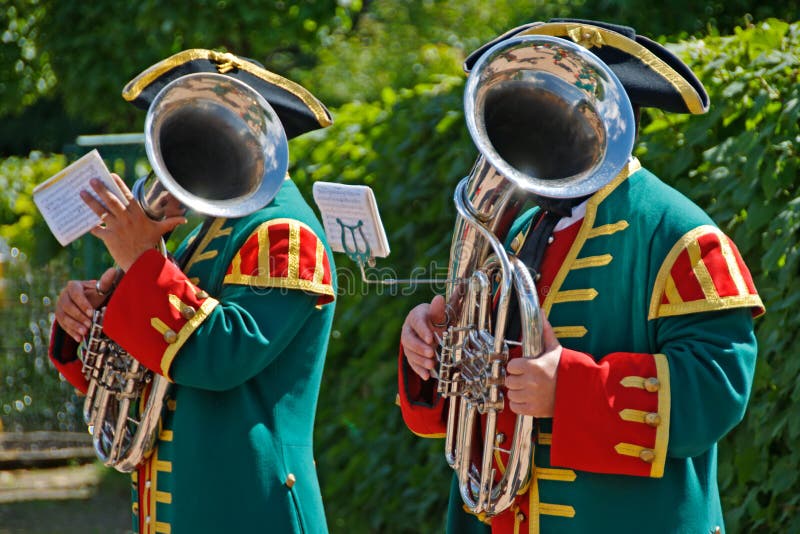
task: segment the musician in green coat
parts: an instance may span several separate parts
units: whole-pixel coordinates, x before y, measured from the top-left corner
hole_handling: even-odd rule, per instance
[[[456,482],[451,489],[447,528],[451,534],[584,533],[723,533],[725,528],[717,480],[717,442],[741,420],[748,402],[758,350],[752,320],[765,311],[746,264],[734,244],[699,207],[644,168],[637,158],[632,157],[613,179],[591,195],[566,202],[539,198],[537,207],[517,219],[506,237],[506,248],[530,269],[546,321],[542,331],[542,353],[535,358],[522,358],[518,347],[511,346],[503,380],[503,410],[498,414],[494,443],[479,444],[490,452],[495,483],[510,467],[510,450],[518,415],[534,417],[530,454],[530,475],[509,506],[493,516],[467,514]],[[467,71],[491,45],[515,35],[551,36],[576,42],[595,54],[615,72],[635,107],[656,107],[670,112],[703,113],[708,109],[708,94],[689,68],[665,48],[625,27],[592,21],[560,20],[526,25],[506,33],[467,59]],[[410,312],[402,329],[398,373],[399,402],[406,425],[418,436],[441,439],[447,431],[447,398],[437,392],[435,336],[448,321],[444,298],[438,296],[429,304],[421,304]]]
[[[211,218],[192,232],[175,253],[181,268],[153,248],[162,235],[186,220],[180,216],[151,221],[122,181],[115,177],[125,196],[127,206],[101,185],[93,185],[100,202],[87,195],[83,198],[105,222],[92,233],[102,240],[124,274],[107,302],[103,331],[143,365],[172,382],[152,453],[132,474],[134,531],[142,533],[328,532],[312,451],[312,431],[326,348],[334,312],[335,280],[331,254],[316,216],[287,175],[272,201],[264,208],[239,218]],[[219,72],[236,78],[258,90],[274,108],[289,138],[332,123],[325,107],[305,89],[243,58],[206,50],[186,50],[147,69],[126,86],[123,96],[145,109],[161,87],[172,80],[194,72]],[[113,271],[95,281],[69,282],[59,298],[51,343],[51,359],[60,371],[80,389],[87,388],[75,350],[90,324],[91,313],[112,289]]]

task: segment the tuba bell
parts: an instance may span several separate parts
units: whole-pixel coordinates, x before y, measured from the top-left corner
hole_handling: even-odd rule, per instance
[[[156,220],[184,213],[188,209],[209,217],[242,217],[267,205],[282,186],[288,167],[288,144],[286,134],[276,113],[264,97],[251,87],[231,77],[214,73],[196,73],[177,78],[162,88],[149,106],[145,121],[145,149],[153,172],[134,183],[133,194],[148,216]],[[89,383],[83,409],[84,419],[93,437],[93,445],[98,458],[106,465],[123,472],[133,471],[151,452],[156,440],[158,424],[170,386],[168,379],[148,369],[102,332],[104,307],[95,312],[93,323],[80,353],[84,375]],[[160,249],[166,256],[166,247],[162,238]]]
[[[538,198],[569,199],[589,196],[611,181],[625,166],[631,154],[635,133],[633,110],[623,87],[609,67],[587,49],[566,40],[545,36],[521,34],[498,43],[483,53],[469,74],[465,90],[465,113],[468,129],[480,153],[469,175],[460,181],[453,196],[458,214],[451,244],[448,280],[455,281],[446,291],[448,325],[441,335],[438,356],[438,394],[448,399],[445,453],[448,464],[456,471],[462,500],[472,513],[493,516],[507,509],[529,480],[532,468],[534,420],[529,416],[517,415],[512,441],[497,433],[497,416],[504,408],[503,384],[510,346],[520,345],[522,357],[535,358],[541,354],[543,325],[535,283],[526,265],[503,247],[511,225],[525,204]],[[517,300],[521,326],[521,339],[507,339],[506,332],[511,300]],[[505,471],[497,474],[492,464],[496,452],[509,453]]]

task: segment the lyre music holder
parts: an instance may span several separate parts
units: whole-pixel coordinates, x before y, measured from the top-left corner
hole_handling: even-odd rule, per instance
[[[376,267],[376,257],[387,257],[390,252],[388,241],[382,224],[373,192],[368,186],[343,184],[327,182],[316,182],[313,187],[313,195],[316,203],[320,210],[323,226],[331,248],[335,252],[342,252],[351,260],[358,264],[363,283],[390,286],[398,285],[435,284],[447,283],[447,280],[427,279],[367,278],[366,267]]]

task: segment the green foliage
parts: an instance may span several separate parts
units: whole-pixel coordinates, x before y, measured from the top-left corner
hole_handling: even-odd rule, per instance
[[[19,108],[33,104],[40,96],[48,93],[55,86],[56,80],[48,61],[48,54],[38,47],[41,20],[46,16],[46,10],[35,0],[0,0],[0,58],[0,62],[4,67],[0,72],[0,115],[16,114]]]
[[[318,86],[318,94],[327,102],[335,106],[355,100],[377,100],[383,88],[413,87],[421,83],[435,82],[440,76],[461,75],[461,65],[466,54],[507,29],[534,19],[544,20],[568,14],[567,1],[549,2],[542,0],[507,0],[492,2],[469,0],[456,3],[442,0],[389,0],[369,3],[361,13],[354,28],[343,28],[338,32],[321,36],[321,46],[316,52],[319,63],[307,72],[299,71],[294,74],[307,85],[315,80],[325,80],[329,83]]]
[[[190,48],[229,50],[261,62],[280,73],[313,62],[313,52],[316,45],[315,35],[331,25],[346,24],[349,20],[349,9],[337,8],[334,1],[250,1],[200,0],[193,2],[169,2],[162,0],[139,2],[97,1],[89,4],[51,0],[41,0],[46,14],[39,21],[38,45],[48,53],[47,61],[58,80],[58,90],[70,115],[91,119],[101,131],[127,131],[141,123],[142,113],[119,98],[123,84],[149,66],[179,51]]]
[[[11,157],[0,161],[0,191],[5,192],[0,198],[0,238],[31,255],[35,264],[41,264],[53,257],[60,246],[51,234],[32,199],[32,192],[34,187],[62,169],[66,159],[62,156],[47,156],[34,151],[28,158]]]
[[[800,218],[800,184],[797,179],[800,103],[800,61],[796,52],[800,47],[800,25],[773,20],[745,29],[737,29],[732,36],[685,42],[675,50],[685,57],[708,89],[712,104],[709,114],[697,118],[652,112],[644,132],[639,154],[645,163],[700,204],[735,241],[751,269],[768,313],[756,322],[760,356],[750,406],[744,422],[723,442],[720,454],[720,480],[730,531],[799,531],[800,459],[795,446],[800,438],[800,414],[796,408],[800,390],[796,377],[800,368],[796,354],[800,321],[796,309],[800,296],[798,291]]]
[[[91,4],[53,0],[0,0],[0,64],[13,66],[0,72],[0,117],[11,117],[19,121],[0,133],[0,153],[24,154],[33,149],[58,149],[83,124],[85,133],[140,131],[143,114],[118,97],[124,83],[150,65],[181,50],[198,47],[229,51],[261,61],[267,68],[301,83],[334,108],[353,100],[376,101],[384,87],[396,89],[437,81],[438,76],[458,74],[464,55],[495,36],[521,23],[564,16],[612,21],[633,26],[643,35],[698,35],[717,30],[724,33],[747,20],[760,20],[770,16],[793,20],[798,16],[797,0],[765,0],[753,6],[751,0],[678,0],[665,4],[625,0],[590,2],[583,0],[501,0],[495,1],[465,0],[455,3],[442,0],[383,0],[374,3],[361,0],[242,0],[196,0],[192,2],[95,0]],[[45,109],[54,103],[63,106],[64,117],[48,116],[48,132],[36,126],[43,109],[26,110],[46,98]]]
[[[667,3],[651,2],[643,2],[639,0],[605,0],[598,2],[588,2],[573,9],[573,16],[608,21],[631,26],[636,29],[637,33],[655,38],[659,36],[672,36],[671,43],[675,37],[701,36],[710,32],[718,32],[724,34],[732,33],[736,27],[753,20],[763,20],[774,17],[790,21],[796,20],[800,14],[797,0],[768,0],[756,2],[749,0],[671,0]]]

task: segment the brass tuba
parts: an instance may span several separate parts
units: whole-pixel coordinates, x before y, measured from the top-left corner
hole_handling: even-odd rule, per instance
[[[148,177],[138,180],[133,188],[133,195],[150,217],[157,220],[167,216],[181,214],[188,209],[211,217],[241,217],[260,209],[270,202],[282,185],[288,168],[288,143],[284,129],[274,110],[261,94],[249,86],[231,77],[214,73],[197,73],[180,77],[165,86],[156,96],[149,107],[145,122],[145,149],[153,171]],[[95,452],[104,464],[123,472],[131,472],[148,456],[155,443],[159,419],[170,385],[168,379],[144,367],[133,357],[104,334],[102,328],[104,307],[95,312],[93,324],[81,351],[84,375],[89,382],[83,410],[84,419],[92,435]],[[160,247],[166,255],[163,239]]]
[[[438,392],[449,400],[445,449],[446,461],[456,471],[463,503],[475,514],[495,515],[508,508],[531,476],[534,420],[529,416],[517,416],[512,439],[497,432],[497,414],[504,409],[503,384],[510,346],[521,345],[522,357],[535,358],[542,353],[542,320],[534,280],[523,262],[503,248],[511,225],[525,203],[540,197],[567,199],[588,196],[606,185],[624,168],[632,152],[636,122],[626,92],[613,72],[591,52],[569,41],[546,36],[519,35],[496,44],[481,55],[468,77],[465,92],[465,114],[469,132],[480,153],[471,173],[458,184],[453,198],[458,212],[451,248],[447,295],[448,324],[439,341]],[[517,299],[522,328],[520,340],[505,338],[511,299]],[[492,468],[495,451],[509,453],[506,470],[500,475]]]

